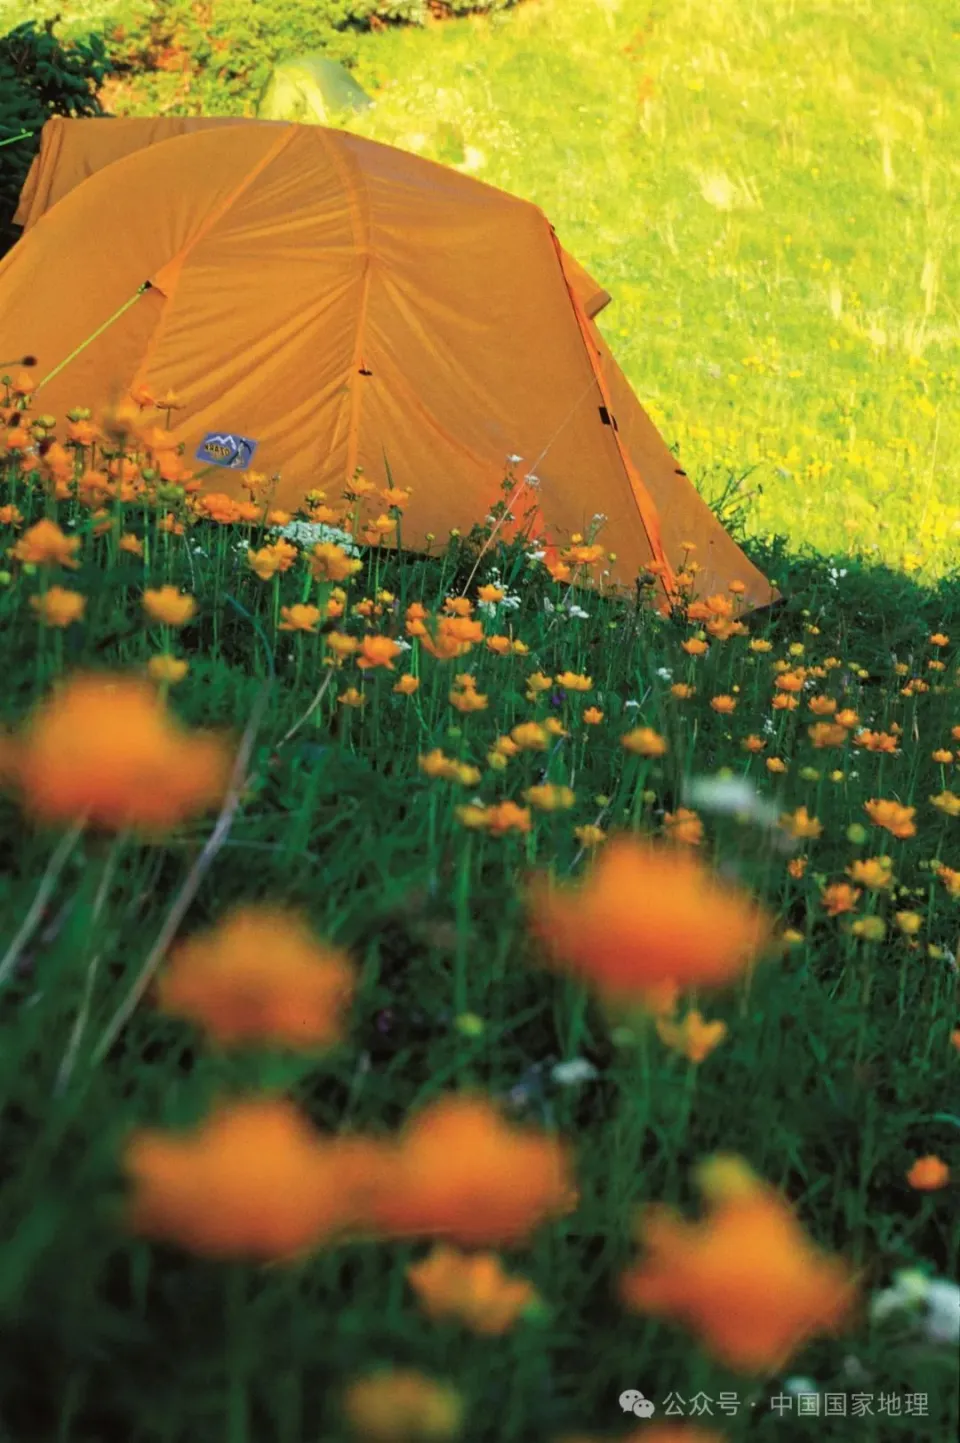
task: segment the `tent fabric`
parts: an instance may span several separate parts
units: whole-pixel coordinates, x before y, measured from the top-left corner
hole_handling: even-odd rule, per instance
[[[413,489],[402,527],[405,546],[482,519],[500,498],[507,454],[518,454],[539,479],[535,494],[545,530],[562,545],[600,512],[608,519],[599,539],[615,552],[610,578],[631,587],[639,569],[662,557],[675,570],[681,563],[680,541],[696,541],[700,595],[742,581],[748,606],[764,606],[777,595],[697,495],[640,406],[592,322],[607,293],[562,249],[540,208],[451,169],[341,130],[238,118],[49,120],[20,202],[25,235],[0,262],[0,330],[8,354],[33,352],[43,408],[59,415],[76,404],[99,407],[139,384],[183,399],[170,425],[190,463],[209,432],[239,434],[256,441],[255,470],[280,477],[273,504],[295,510],[307,490],[319,487],[335,500],[359,464],[374,481]],[[241,496],[241,474],[213,467],[203,475],[207,488]]]

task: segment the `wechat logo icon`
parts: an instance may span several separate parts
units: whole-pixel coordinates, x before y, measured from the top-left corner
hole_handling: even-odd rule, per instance
[[[649,1418],[654,1414],[655,1406],[653,1402],[647,1399],[638,1389],[627,1389],[619,1396],[619,1403],[624,1413],[631,1413],[638,1417]]]

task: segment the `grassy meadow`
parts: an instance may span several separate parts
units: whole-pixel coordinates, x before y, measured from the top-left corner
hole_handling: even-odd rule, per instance
[[[240,503],[194,473],[169,433],[178,398],[141,395],[105,412],[47,416],[26,368],[0,367],[0,851],[0,1093],[5,1140],[0,1210],[0,1441],[7,1443],[306,1443],[462,1439],[466,1443],[669,1443],[953,1439],[958,1428],[960,776],[960,588],[952,560],[956,480],[955,21],[946,5],[785,3],[648,5],[536,0],[505,17],[369,36],[359,73],[380,101],[354,128],[458,165],[541,204],[566,245],[616,297],[599,322],[646,406],[786,599],[772,612],[742,616],[737,589],[700,597],[694,548],[669,612],[603,588],[603,531],[554,556],[502,538],[490,517],[419,556],[403,549],[404,494],[361,475],[282,514],[255,472]],[[505,476],[503,508],[523,509],[522,468]]]

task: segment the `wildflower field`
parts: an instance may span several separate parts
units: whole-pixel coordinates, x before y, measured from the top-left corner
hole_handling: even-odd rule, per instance
[[[139,394],[99,413],[42,414],[25,367],[3,377],[2,610],[3,1068],[0,1427],[7,1438],[347,1442],[352,1439],[678,1439],[952,1437],[957,1423],[956,1172],[960,1027],[957,1004],[960,590],[789,560],[775,547],[753,553],[787,592],[781,609],[740,619],[738,586],[698,601],[693,547],[671,612],[658,607],[655,575],[633,600],[604,590],[602,523],[558,554],[501,538],[527,501],[522,458],[507,458],[502,506],[425,557],[402,550],[403,491],[358,474],[341,497],[310,493],[298,517],[271,509],[269,479],[250,472],[242,504],[191,474],[168,429],[178,398]]]

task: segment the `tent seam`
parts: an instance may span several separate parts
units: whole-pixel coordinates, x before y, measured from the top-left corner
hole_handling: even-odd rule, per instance
[[[631,489],[639,517],[656,562],[662,567],[660,581],[669,602],[676,590],[675,574],[664,549],[660,532],[656,504],[645,486],[614,425],[612,400],[591,345],[583,309],[563,270],[562,251],[559,241],[547,217],[543,216],[560,269],[562,279],[573,308],[588,360],[610,421],[613,438]]]

